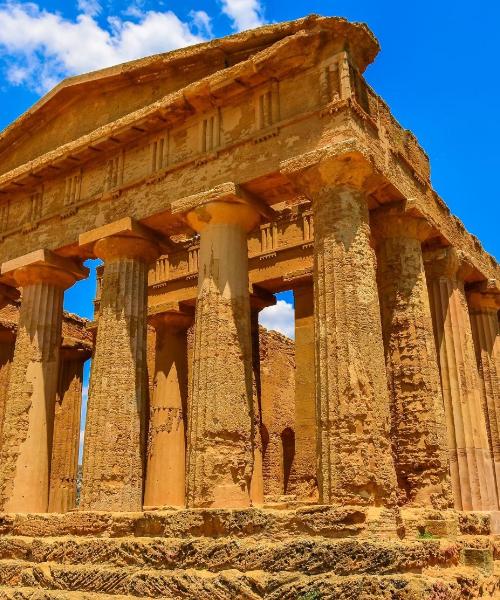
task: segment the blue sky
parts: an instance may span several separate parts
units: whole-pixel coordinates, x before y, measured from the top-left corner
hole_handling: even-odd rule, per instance
[[[477,235],[487,250],[500,259],[499,200],[496,177],[500,162],[500,139],[498,57],[498,25],[500,21],[500,3],[496,0],[479,0],[475,2],[423,0],[416,2],[357,0],[281,2],[276,0],[44,0],[31,3],[0,0],[0,130],[17,117],[63,77],[215,37],[264,23],[298,18],[312,12],[367,22],[378,38],[383,50],[366,74],[368,81],[387,101],[401,124],[414,132],[431,159],[433,185],[470,231]],[[66,296],[66,309],[91,317],[91,301],[95,285],[92,279],[76,285]],[[278,327],[289,332],[292,313],[282,302],[269,317],[268,325],[279,321]],[[281,299],[290,302],[289,293]]]

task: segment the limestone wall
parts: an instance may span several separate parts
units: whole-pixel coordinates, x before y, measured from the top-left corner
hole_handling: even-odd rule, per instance
[[[291,460],[293,456],[295,429],[294,422],[295,400],[295,350],[293,341],[280,333],[260,327],[261,403],[263,430],[263,450],[264,492],[267,496],[282,495],[288,491],[286,485],[291,466]]]

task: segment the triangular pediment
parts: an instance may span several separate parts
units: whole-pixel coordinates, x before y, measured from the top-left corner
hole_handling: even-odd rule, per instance
[[[378,43],[366,26],[349,22],[343,19],[311,16],[295,21],[268,26],[190,47],[137,60],[64,80],[0,134],[0,174],[6,173],[55,149],[107,125],[156,102],[194,82],[246,60],[257,53],[302,30],[311,30],[318,27],[331,29],[352,46],[356,46],[355,56],[362,70],[374,59],[378,50]]]

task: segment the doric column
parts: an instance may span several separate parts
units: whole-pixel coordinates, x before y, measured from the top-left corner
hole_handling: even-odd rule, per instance
[[[372,229],[377,240],[378,279],[385,353],[391,405],[391,430],[400,503],[416,506],[430,506],[443,509],[452,505],[444,411],[439,372],[421,245],[432,229],[425,220],[400,213],[399,208],[379,210],[372,214]]]
[[[186,443],[185,424],[187,409],[188,382],[187,363],[187,329],[191,323],[192,316],[177,310],[169,310],[165,312],[157,312],[150,317],[150,322],[156,330],[155,372],[153,390],[149,408],[146,479],[144,503],[145,507],[175,506],[180,507],[185,506],[185,481]]]
[[[49,497],[49,512],[63,513],[76,508],[76,494],[78,461],[80,434],[80,422],[82,398],[83,367],[85,361],[91,356],[91,349],[82,345],[74,344],[63,344],[60,355],[59,378],[55,406]]]
[[[78,279],[87,275],[87,270],[66,259],[43,249],[2,264],[2,277],[22,289],[22,297],[14,356],[10,371],[3,431],[3,443],[0,455],[0,510],[14,512],[46,512],[48,508],[49,492],[49,478],[55,398],[57,389],[64,291]]]
[[[244,507],[250,505],[250,488],[253,470],[255,437],[254,424],[251,330],[249,298],[247,233],[258,223],[259,216],[254,208],[231,195],[229,200],[221,201],[209,193],[210,200],[188,213],[188,222],[200,235],[198,295],[196,307],[192,386],[189,411],[187,500],[190,507]]]
[[[3,433],[3,425],[7,395],[7,391],[9,379],[10,369],[13,357],[15,344],[15,333],[9,328],[0,328],[0,449],[2,445]]]
[[[316,413],[315,400],[315,367],[314,302],[313,285],[311,283],[294,289],[295,316],[295,454],[292,475],[293,492],[302,500],[317,500],[318,493],[316,472],[317,468]]]
[[[318,432],[320,501],[326,503],[355,504],[388,504],[394,502],[396,482],[390,443],[389,399],[385,369],[378,294],[375,270],[375,256],[371,244],[367,200],[363,192],[347,185],[332,186],[326,185],[316,190],[312,198],[315,228],[314,256],[317,417],[319,428]]]
[[[493,458],[497,492],[497,497],[500,498],[500,334],[498,316],[500,308],[500,293],[492,293],[486,282],[486,285],[474,285],[467,294],[474,344],[479,372],[482,396],[483,410],[485,415],[490,448]]]
[[[82,487],[80,508],[86,510],[132,511],[142,509],[145,453],[145,416],[147,392],[146,345],[147,311],[147,280],[149,265],[158,256],[158,248],[152,233],[127,217],[118,222],[97,229],[80,236],[80,245],[91,247],[94,255],[104,261],[104,270],[96,342],[91,371],[84,450]]]
[[[489,452],[486,425],[482,409],[478,374],[469,315],[464,290],[464,283],[458,275],[460,261],[454,249],[450,247],[424,253],[430,302],[440,366],[440,370],[446,417],[451,476],[455,507],[460,510],[490,510],[496,508],[496,493],[492,463]]]
[[[14,355],[16,325],[9,322],[0,327],[0,449],[2,445],[2,433],[4,416],[11,363]],[[18,300],[19,292],[15,289],[0,283],[0,310],[9,304],[17,311],[17,305],[13,303]]]

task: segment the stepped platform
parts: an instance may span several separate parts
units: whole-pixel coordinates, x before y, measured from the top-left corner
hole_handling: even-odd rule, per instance
[[[160,510],[135,513],[73,512],[62,514],[0,514],[0,599],[23,600],[99,600],[133,598],[217,600],[235,599],[306,600],[344,599],[351,600],[385,599],[390,600],[458,600],[464,598],[500,598],[500,538],[492,533],[492,515],[488,513],[464,513],[416,509],[403,511],[360,507],[305,506],[296,508],[231,510],[213,509]]]

